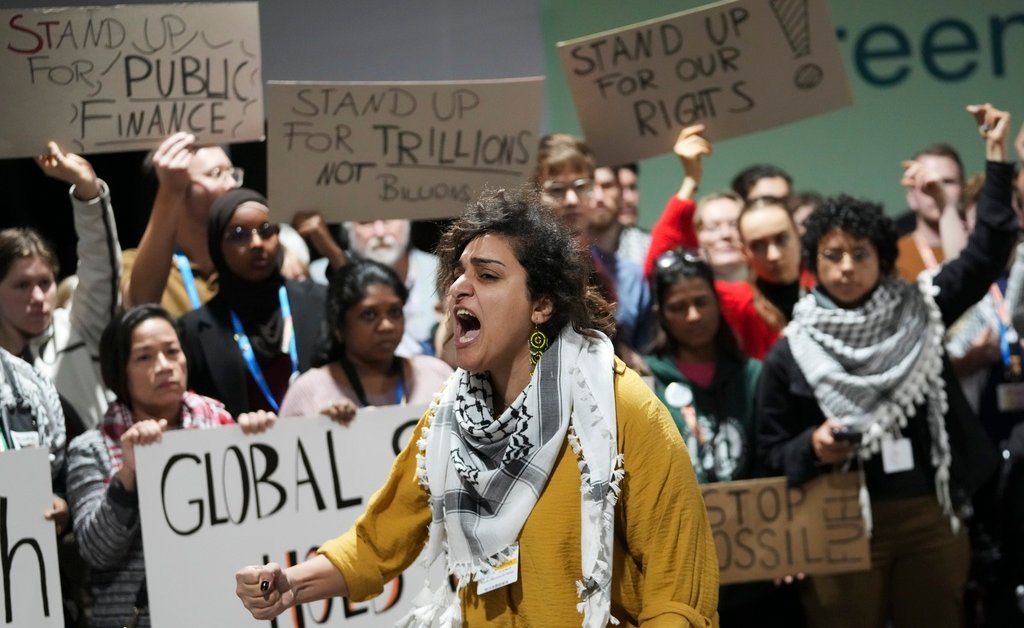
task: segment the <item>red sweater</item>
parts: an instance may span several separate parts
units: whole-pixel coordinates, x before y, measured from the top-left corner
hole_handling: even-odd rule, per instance
[[[715,289],[719,296],[723,317],[734,333],[742,351],[753,358],[761,360],[779,337],[779,333],[770,328],[754,308],[754,290],[748,282],[731,282],[715,281]],[[698,249],[698,241],[693,221],[696,205],[691,199],[682,200],[673,194],[651,232],[651,242],[645,262],[645,276],[649,279],[652,273],[654,261],[664,252],[678,247]]]

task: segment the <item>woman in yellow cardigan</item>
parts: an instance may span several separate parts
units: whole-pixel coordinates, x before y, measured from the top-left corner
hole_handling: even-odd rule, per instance
[[[666,409],[636,375],[615,358],[607,333],[615,325],[610,309],[588,282],[589,260],[559,220],[529,191],[486,192],[441,238],[439,292],[445,295],[458,368],[417,426],[412,440],[396,460],[388,479],[349,532],[322,545],[316,557],[287,569],[275,564],[245,567],[236,573],[238,596],[256,619],[269,619],[298,604],[339,595],[358,600],[371,598],[415,560],[425,546],[428,565],[442,555],[459,585],[454,596],[446,581],[425,587],[400,625],[644,626],[717,626],[718,570],[710,527],[689,457]]]

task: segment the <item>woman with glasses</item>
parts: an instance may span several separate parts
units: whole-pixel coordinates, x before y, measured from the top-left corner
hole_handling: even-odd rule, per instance
[[[693,223],[702,254],[714,273],[716,279],[727,282],[745,281],[749,278],[750,270],[743,248],[737,223],[744,203],[739,196],[731,192],[718,192],[706,195],[697,203],[693,218]]]
[[[277,411],[291,380],[311,366],[320,334],[324,308],[324,288],[310,282],[294,282],[283,278],[280,273],[281,249],[278,237],[279,226],[270,220],[266,198],[252,190],[238,187],[220,196],[210,207],[207,231],[209,253],[219,278],[218,294],[205,305],[182,318],[182,341],[189,360],[191,381],[196,392],[222,400],[231,414],[255,410]]]
[[[799,300],[785,333],[765,359],[760,393],[758,449],[768,472],[786,475],[789,485],[801,485],[838,467],[862,470],[861,508],[871,540],[871,570],[810,578],[798,585],[811,626],[938,627],[964,626],[964,596],[970,556],[967,534],[960,519],[974,492],[993,474],[998,460],[956,380],[943,346],[944,330],[983,296],[1004,267],[1019,231],[1011,205],[1012,164],[1006,163],[1009,115],[988,105],[969,106],[986,146],[986,181],[978,206],[978,223],[963,252],[933,275],[924,272],[914,285],[901,280],[893,273],[898,251],[895,227],[879,205],[842,196],[825,201],[807,220],[803,251],[806,264],[816,277],[819,287]]]

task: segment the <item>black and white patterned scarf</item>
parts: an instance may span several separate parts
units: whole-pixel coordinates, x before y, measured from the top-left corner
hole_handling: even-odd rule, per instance
[[[614,353],[610,340],[601,333],[595,338],[582,336],[568,326],[543,354],[526,388],[499,417],[492,417],[491,385],[486,375],[457,370],[430,410],[432,417],[419,442],[418,479],[430,496],[432,519],[426,557],[428,564],[446,550],[449,574],[457,575],[460,587],[485,576],[516,551],[519,533],[544,490],[566,438],[579,460],[582,483],[581,511],[582,577],[576,584],[584,626],[604,626],[615,621],[610,612],[611,563],[615,505],[623,475],[622,458],[618,453],[614,389]],[[459,600],[448,597],[446,582],[432,594],[428,586],[414,601],[415,608],[397,625],[426,626],[437,620],[442,626],[461,626]]]
[[[898,438],[922,403],[927,407],[926,417],[931,435],[931,463],[935,470],[937,496],[954,529],[958,528],[949,493],[949,471],[951,456],[944,416],[948,406],[942,370],[944,323],[934,297],[936,290],[930,273],[923,272],[914,286],[894,277],[882,280],[865,303],[857,308],[845,309],[832,306],[818,293],[806,295],[795,306],[793,319],[785,330],[794,358],[814,392],[816,399],[826,415],[858,430],[864,435],[859,453],[863,460],[878,454],[883,441]],[[872,523],[867,491],[862,485],[861,505],[869,531]]]

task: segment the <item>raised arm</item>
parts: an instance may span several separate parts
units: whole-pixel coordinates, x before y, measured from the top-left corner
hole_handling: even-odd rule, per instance
[[[94,359],[98,357],[99,340],[104,328],[120,306],[120,282],[122,270],[121,254],[108,186],[98,179],[90,163],[80,156],[70,153],[63,153],[55,142],[49,142],[47,153],[36,158],[36,162],[46,175],[71,185],[70,196],[74,212],[74,225],[78,240],[77,246],[79,283],[70,313],[72,327],[87,345]]]
[[[939,235],[944,258],[947,262],[957,257],[966,245],[968,237],[968,233],[960,212],[957,199],[947,197],[943,184],[942,175],[933,167],[929,168],[925,162],[909,160],[902,163],[904,169],[901,184],[931,198],[936,207],[942,208],[939,221]]]
[[[1009,113],[986,105],[971,105],[967,109],[974,117],[985,143],[986,167],[985,183],[978,200],[976,226],[965,248],[957,258],[944,266],[933,281],[939,290],[935,300],[942,311],[945,324],[950,325],[969,307],[979,300],[1004,268],[1014,245],[1019,228],[1011,205],[1013,169],[1011,164],[1006,162],[1010,121]]]
[[[195,137],[191,134],[179,132],[167,138],[154,153],[153,165],[159,184],[151,215],[139,245],[131,273],[123,287],[124,302],[126,307],[146,303],[160,303],[170,273],[178,224],[185,207],[190,181],[189,166],[195,151]]]
[[[698,243],[693,224],[693,215],[695,208],[693,197],[697,190],[702,177],[702,157],[712,155],[712,144],[700,134],[704,131],[704,125],[699,124],[685,128],[681,131],[673,150],[680,160],[683,176],[679,190],[671,197],[652,229],[651,241],[644,267],[645,276],[649,278],[653,269],[653,264],[657,257],[666,251],[677,247],[696,248]]]

